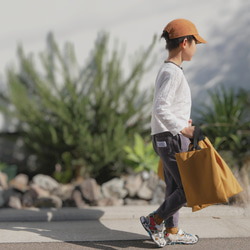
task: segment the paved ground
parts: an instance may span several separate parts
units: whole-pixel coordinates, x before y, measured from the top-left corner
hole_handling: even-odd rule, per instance
[[[124,206],[120,207],[99,207],[84,209],[64,209],[22,210],[0,209],[0,249],[124,249],[150,249],[156,247],[149,239],[148,235],[139,223],[139,217],[155,210],[156,206]],[[180,227],[186,231],[200,236],[200,240],[199,244],[192,246],[171,246],[171,249],[208,249],[249,249],[250,241],[250,208],[244,208],[220,205],[216,205],[204,209],[198,212],[192,213],[190,208],[183,207],[180,212]]]
[[[0,248],[6,250],[45,250],[43,249],[50,250],[91,250],[95,249],[110,250],[128,249],[130,250],[155,249],[159,249],[152,241],[146,240],[135,240],[133,241],[114,241],[92,242],[74,242],[52,243],[5,243],[0,245]],[[202,239],[195,245],[183,245],[167,246],[162,249],[179,250],[223,250],[221,249],[230,250],[248,250],[249,248],[250,238],[217,238],[215,239]]]

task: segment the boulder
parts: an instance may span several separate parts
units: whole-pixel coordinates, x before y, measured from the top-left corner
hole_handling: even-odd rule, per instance
[[[162,201],[163,203],[165,197],[165,193],[161,186],[159,184],[154,191],[152,195],[152,200],[150,202],[151,205],[158,205],[162,204]]]
[[[15,196],[10,196],[9,198],[8,205],[10,208],[19,209],[23,208],[22,207],[22,204],[20,198],[21,197]]]
[[[153,190],[149,188],[148,183],[148,181],[144,181],[140,189],[137,194],[137,196],[141,199],[149,200],[151,199],[153,194]]]
[[[52,195],[48,197],[43,197],[39,198],[34,201],[34,207],[41,208],[61,208],[62,206],[62,202],[60,198],[56,196]]]
[[[0,208],[4,206],[6,201],[4,196],[4,192],[5,192],[1,186],[0,188]]]
[[[19,209],[22,208],[21,200],[22,198],[22,193],[11,188],[12,189],[5,190],[4,194],[3,192],[3,197],[6,205],[11,208]]]
[[[61,198],[63,201],[72,199],[72,194],[75,188],[76,187],[72,184],[60,184],[58,188],[52,191],[51,194],[55,195]]]
[[[41,174],[37,174],[39,175],[34,176],[32,180],[34,184],[35,184],[41,188],[45,190],[47,190],[51,192],[59,187],[60,185],[56,180],[49,176]]]
[[[22,192],[23,192],[27,191],[29,187],[28,186],[29,179],[27,175],[23,174],[18,174],[15,178],[10,181],[9,186],[18,190]]]
[[[33,207],[34,199],[33,201],[32,192],[31,194],[30,190],[26,192],[25,192],[22,197],[22,206],[25,208]]]
[[[130,175],[127,179],[125,184],[125,188],[127,189],[129,197],[135,197],[137,193],[142,185],[142,178],[140,174],[135,174],[137,175]]]
[[[48,197],[50,196],[50,192],[41,188],[41,187],[36,184],[31,184],[30,187],[30,193],[32,198],[35,199],[43,197]]]
[[[159,177],[153,173],[150,173],[149,179],[147,181],[148,188],[149,188],[154,191],[158,185],[159,181]]]
[[[104,196],[104,198],[113,198],[115,197],[119,199],[122,199],[127,196],[128,192],[124,187],[124,182],[126,182],[122,179],[117,178],[113,178],[113,179],[107,182],[102,185],[102,192]]]
[[[0,187],[2,187],[4,189],[8,189],[8,178],[7,174],[0,171]]]
[[[73,191],[72,198],[73,199],[75,204],[76,204],[76,207],[80,208],[84,208],[89,206],[83,199],[82,194],[80,190],[77,189]]]
[[[101,198],[101,194],[100,187],[97,183],[95,179],[90,178],[88,179],[83,180],[79,186],[79,188],[83,196],[83,198],[89,202],[93,202]]]

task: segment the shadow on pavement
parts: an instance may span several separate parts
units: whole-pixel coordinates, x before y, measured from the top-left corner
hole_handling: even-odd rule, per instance
[[[61,242],[68,243],[77,247],[83,246],[95,249],[118,249],[114,247],[125,248],[136,247],[143,249],[151,249],[156,247],[154,243],[149,240],[145,240],[145,235],[129,232],[111,229],[104,225],[100,220],[104,213],[102,210],[96,209],[79,209],[69,210],[71,209],[57,211],[52,209],[43,209],[38,211],[20,211],[12,210],[12,219],[10,211],[0,211],[0,226],[1,230],[0,243],[19,244],[34,244],[37,242],[43,243],[48,242],[48,244]],[[109,239],[118,239],[114,241]],[[125,225],[121,225],[122,228]],[[19,217],[17,221],[17,216]],[[22,221],[22,216],[24,216]]]
[[[85,250],[86,249],[95,249],[108,250],[127,249],[154,249],[158,248],[153,241],[149,240],[131,240],[127,241],[111,241],[91,242],[67,242],[69,243],[80,246],[83,246]]]

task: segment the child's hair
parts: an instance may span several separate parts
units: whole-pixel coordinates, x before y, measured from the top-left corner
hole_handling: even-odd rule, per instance
[[[166,41],[166,49],[169,51],[174,50],[172,49],[178,48],[180,43],[182,43],[185,38],[187,39],[189,43],[191,43],[193,39],[194,40],[196,41],[195,37],[192,35],[185,36],[177,38],[171,39],[169,38],[169,34],[168,32],[164,30],[161,36],[162,39],[163,37]]]

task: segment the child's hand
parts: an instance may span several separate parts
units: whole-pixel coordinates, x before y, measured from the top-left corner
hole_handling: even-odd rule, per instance
[[[192,137],[193,139],[194,134],[195,126],[188,126],[190,127],[185,127],[181,132],[183,135],[184,136],[191,139]]]

